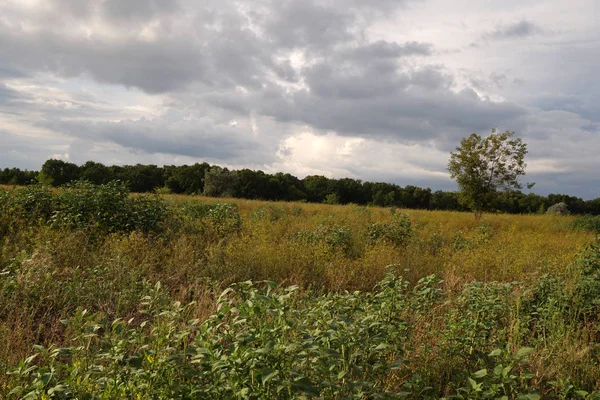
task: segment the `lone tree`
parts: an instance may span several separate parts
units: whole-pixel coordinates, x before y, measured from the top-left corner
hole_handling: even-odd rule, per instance
[[[514,132],[507,131],[497,134],[494,128],[491,135],[484,138],[474,133],[467,138],[463,138],[460,145],[451,155],[448,167],[451,178],[456,179],[459,189],[459,199],[460,203],[474,211],[476,219],[480,218],[484,211],[490,210],[497,193],[502,190],[509,191],[523,188],[518,181],[518,177],[525,174],[526,164],[523,159],[527,153],[527,145],[519,138],[514,137]],[[528,184],[527,188],[531,188],[534,184]]]

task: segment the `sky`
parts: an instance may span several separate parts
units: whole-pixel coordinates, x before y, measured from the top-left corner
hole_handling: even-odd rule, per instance
[[[600,197],[600,79],[596,76],[600,59],[600,2],[594,0],[44,0],[0,0],[0,167],[38,168],[50,157],[81,164],[90,159],[107,164],[191,164],[202,161],[228,167],[290,173],[300,177],[315,174],[451,190],[456,186],[447,173],[448,154],[471,132],[487,135],[494,129],[513,131],[528,144],[526,182],[536,182],[535,194],[565,193],[589,199]]]

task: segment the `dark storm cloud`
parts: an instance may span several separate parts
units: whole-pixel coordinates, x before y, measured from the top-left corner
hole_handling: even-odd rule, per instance
[[[572,111],[580,113],[585,105],[584,101],[580,97],[571,95],[567,96],[561,95],[547,95],[539,97],[536,101],[536,105],[542,109],[547,111],[558,110],[563,110]]]
[[[338,99],[334,102],[322,97],[314,97],[305,92],[296,95],[287,115],[297,116],[298,120],[324,130],[333,130],[341,134],[375,137],[380,136],[401,141],[424,141],[434,139],[441,141],[445,139],[455,140],[465,135],[465,132],[485,130],[490,126],[490,121],[508,121],[515,120],[526,112],[523,108],[509,103],[499,104],[480,100],[468,91],[458,93],[442,92],[434,96],[427,93],[415,93],[408,91],[389,96],[376,96],[363,99]],[[274,109],[272,114],[277,116],[278,110]]]
[[[208,1],[199,7],[193,2],[146,0],[123,1],[119,0],[82,0],[81,2],[59,1],[50,3],[53,7],[28,18],[28,22],[37,27],[33,30],[25,30],[0,19],[0,53],[8,55],[0,66],[4,70],[25,74],[49,72],[65,77],[89,76],[100,82],[139,88],[149,93],[159,93],[181,90],[191,83],[198,82],[212,89],[229,88],[238,85],[258,88],[273,74],[287,81],[296,81],[295,72],[289,63],[276,58],[283,52],[293,50],[306,51],[307,58],[319,56],[333,48],[346,48],[353,46],[355,57],[362,58],[386,53],[390,56],[400,56],[404,54],[430,54],[431,45],[412,42],[404,44],[381,42],[359,46],[354,46],[361,38],[364,22],[358,21],[362,10],[389,10],[394,3],[396,8],[407,2],[369,2],[355,1],[346,5],[341,2],[318,2],[309,0],[220,2]],[[153,40],[144,39],[144,22],[157,21]],[[86,20],[91,30],[86,34],[69,31],[69,27]],[[93,23],[99,21],[115,27],[106,32]]]
[[[381,40],[370,42],[363,37],[367,23],[361,19],[365,12],[391,13],[401,9],[407,2],[353,0],[349,3],[339,0],[324,1],[301,0],[207,3],[201,8],[190,7],[195,3],[151,0],[126,2],[112,0],[57,3],[57,9],[113,23],[121,29],[125,23],[135,28],[142,21],[188,16],[194,23],[161,27],[153,40],[145,40],[125,29],[117,38],[97,32],[87,37],[71,34],[49,25],[30,32],[16,31],[0,24],[0,52],[10,55],[2,67],[22,70],[32,73],[43,71],[66,77],[90,76],[97,81],[139,88],[149,93],[179,93],[195,89],[195,101],[242,114],[258,113],[281,121],[308,124],[318,129],[335,131],[342,135],[382,136],[411,141],[426,140],[445,135],[454,137],[460,132],[487,128],[491,121],[513,121],[525,112],[522,108],[509,103],[495,103],[481,98],[471,90],[455,91],[452,74],[437,66],[413,67],[405,58],[428,58],[435,50],[432,44],[413,41],[402,43]],[[286,57],[289,51],[300,52],[310,64],[295,66]],[[503,28],[503,34],[516,35],[531,28],[523,24]],[[303,88],[291,92],[273,78],[288,82],[302,82]]]
[[[44,32],[37,35],[20,35],[0,27],[0,51],[11,56],[6,62],[8,68],[19,70],[24,74],[33,74],[37,72],[49,72],[58,74],[63,77],[76,77],[89,75],[99,82],[117,84],[132,87],[139,87],[151,93],[156,93],[183,87],[193,80],[207,68],[198,53],[179,40],[163,39],[153,44],[127,40],[110,43],[100,39],[66,38],[51,32]]]
[[[182,124],[170,125],[164,121],[156,121],[146,120],[110,122],[64,121],[46,121],[42,126],[75,138],[90,141],[115,143],[126,148],[152,154],[157,153],[179,155],[200,158],[208,158],[224,160],[242,160],[247,161],[250,155],[259,155],[264,158],[269,158],[264,149],[259,143],[231,129],[217,128],[208,121],[201,121],[194,124]]]
[[[254,95],[238,96],[225,93],[206,97],[206,100],[217,106],[241,113],[257,112],[274,118],[279,121],[307,124],[323,131],[334,131],[341,135],[368,137],[383,137],[400,141],[422,141],[436,139],[440,144],[458,139],[468,132],[486,130],[499,123],[514,123],[528,112],[525,108],[509,102],[498,103],[480,98],[473,90],[467,89],[458,92],[451,90],[454,78],[437,67],[425,67],[406,73],[398,71],[397,60],[381,59],[371,59],[362,63],[344,63],[341,57],[324,61],[306,69],[303,74],[307,88],[290,94],[274,85]]]
[[[170,1],[125,1],[89,2],[89,14],[108,22],[118,22],[119,35],[97,31],[87,36],[64,31],[60,29],[70,22],[68,14],[61,14],[63,20],[55,24],[39,25],[37,30],[23,31],[0,20],[0,53],[10,56],[3,59],[1,69],[30,75],[40,72],[49,72],[65,77],[89,76],[99,82],[139,88],[149,93],[160,93],[183,89],[192,82],[201,82],[208,87],[229,87],[237,85],[259,86],[261,80],[270,68],[281,67],[274,64],[270,57],[268,51],[242,23],[242,17],[234,12],[213,20],[209,12],[199,13],[193,24],[187,24],[180,32],[171,26],[159,26],[152,41],[141,37],[143,30],[137,23],[152,17],[167,18],[173,11]],[[61,5],[73,3],[56,3]]]
[[[335,63],[320,63],[307,69],[304,76],[310,92],[302,92],[308,96],[329,99],[355,99],[375,97],[385,95],[390,95],[405,87],[408,83],[406,77],[396,73],[397,67],[393,62],[378,60],[365,65],[353,64],[340,65]]]

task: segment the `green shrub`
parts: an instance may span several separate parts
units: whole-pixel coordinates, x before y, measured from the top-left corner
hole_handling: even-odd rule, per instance
[[[566,203],[562,202],[554,204],[547,209],[546,214],[555,215],[567,215],[571,214]]]
[[[250,217],[252,221],[258,221],[265,220],[270,222],[274,222],[280,219],[289,212],[283,207],[275,205],[270,204],[263,206],[259,207],[252,211]]]
[[[67,185],[55,195],[55,208],[49,221],[52,226],[82,228],[94,228],[106,232],[133,231],[141,231],[147,233],[161,231],[161,223],[167,218],[167,205],[156,196],[129,196],[129,191],[123,182],[115,181],[102,185],[96,185],[83,181],[78,181]]]
[[[1,199],[1,209],[6,218],[18,218],[29,224],[47,224],[56,228],[64,228],[87,229],[103,232],[126,232],[139,230],[147,233],[160,231],[163,223],[169,215],[169,211],[165,203],[157,197],[149,196],[132,197],[123,183],[115,181],[102,185],[97,185],[84,181],[79,181],[66,185],[55,193],[45,186],[35,185],[12,190],[8,195],[4,194]]]
[[[205,218],[217,232],[223,235],[238,232],[241,227],[242,222],[242,218],[237,205],[232,203],[216,203],[208,210]]]
[[[444,294],[440,286],[443,281],[434,275],[430,275],[420,279],[414,287],[411,294],[410,299],[411,308],[415,311],[423,314],[428,312],[428,311],[442,300]]]
[[[242,218],[237,205],[233,203],[218,203],[208,204],[197,202],[186,202],[180,208],[180,214],[184,221],[184,230],[189,233],[201,233],[218,238],[222,238],[237,232],[241,229],[242,223]]]
[[[494,282],[473,282],[464,286],[462,293],[458,298],[454,308],[448,313],[447,322],[448,329],[445,333],[447,344],[446,351],[453,356],[459,355],[467,361],[476,361],[491,349],[505,346],[507,339],[505,330],[510,313],[512,285]]]
[[[124,214],[126,222],[123,226],[122,230],[127,231],[140,231],[146,233],[159,233],[163,231],[166,223],[173,215],[167,204],[158,197],[149,195],[139,195],[141,196],[129,197],[125,205]]]
[[[20,362],[11,373],[15,382],[9,398],[39,398],[44,395],[56,398],[112,398],[195,398],[218,399],[242,398],[265,399],[285,399],[317,396],[321,398],[381,398],[387,394],[384,381],[390,372],[402,364],[403,347],[408,335],[407,325],[398,315],[407,304],[400,289],[405,286],[402,280],[389,276],[373,292],[307,297],[298,297],[296,287],[278,290],[269,282],[257,286],[249,282],[233,285],[220,296],[217,313],[203,322],[188,319],[189,307],[168,300],[158,285],[141,301],[141,319],[107,321],[101,314],[89,314],[83,310],[65,322],[72,337],[70,347],[37,347],[34,355]]]
[[[461,230],[456,231],[451,240],[450,246],[453,251],[460,251],[472,248],[473,246],[473,240],[465,236],[464,232]]]
[[[540,343],[548,343],[565,335],[569,322],[569,309],[571,305],[571,300],[569,295],[565,290],[565,283],[556,276],[545,274],[538,278],[532,289],[525,293],[521,302],[521,306],[518,311],[520,332],[515,332],[520,336],[518,340],[525,341],[534,346]]]
[[[353,236],[350,229],[342,226],[334,226],[320,225],[314,231],[304,230],[298,231],[291,234],[290,239],[312,244],[323,243],[333,250],[340,250],[348,255],[352,252],[354,245]]]
[[[575,230],[583,231],[587,231],[600,234],[600,216],[586,215],[580,215],[582,216],[577,216],[573,222],[573,226]]]
[[[571,308],[572,317],[587,323],[594,323],[600,320],[600,241],[596,239],[596,242],[591,244],[581,252],[575,264],[575,271],[578,276],[574,286],[571,298]]]
[[[475,233],[477,238],[480,242],[487,243],[491,239],[493,232],[493,227],[488,221],[484,220],[480,222],[480,223],[475,230]]]
[[[158,195],[165,195],[172,194],[172,190],[171,188],[167,186],[162,186],[164,187],[158,187],[154,189],[154,193]]]
[[[189,201],[180,205],[179,209],[182,215],[186,218],[197,219],[201,219],[205,217],[213,205],[211,204],[202,203],[197,201]]]
[[[173,301],[160,285],[141,284],[147,294],[141,300],[136,318],[108,320],[103,314],[80,311],[64,322],[66,346],[35,346],[34,354],[22,360],[10,370],[10,391],[7,398],[73,398],[96,399],[144,398],[269,399],[313,398],[398,399],[406,398],[501,399],[581,398],[597,399],[600,393],[586,393],[570,376],[552,378],[537,374],[527,359],[537,354],[537,349],[513,345],[508,342],[518,310],[513,284],[475,282],[465,285],[458,298],[442,291],[440,280],[433,275],[423,278],[411,289],[407,281],[389,274],[372,291],[334,294],[301,293],[297,287],[279,288],[272,282],[244,282],[232,285],[219,296],[216,313],[202,321],[191,318],[195,304],[184,305]],[[534,289],[527,305],[520,306],[535,316],[563,286],[545,277]],[[439,348],[425,364],[409,359],[413,340],[425,333],[436,339],[434,346]],[[440,309],[446,309],[444,323],[424,332],[413,332],[412,324],[428,319]],[[453,359],[460,361],[446,372],[449,380],[438,387],[441,378],[435,374],[436,366]],[[537,330],[540,325],[531,325],[525,329]],[[554,344],[565,339],[561,335]]]
[[[391,221],[387,223],[378,223],[370,225],[367,229],[366,233],[369,243],[374,244],[380,242],[391,244],[397,247],[402,247],[407,245],[413,233],[412,223],[407,215],[403,213],[394,212]]]
[[[50,217],[54,210],[55,204],[54,198],[52,193],[50,187],[41,185],[31,185],[23,188],[19,188],[11,190],[9,196],[4,196],[2,208],[7,218],[19,218],[30,224],[38,223],[41,221],[47,221]]]
[[[324,200],[323,201],[324,205],[325,204],[335,205],[340,204],[340,200],[338,195],[336,194],[338,193],[331,193],[326,195]]]
[[[428,241],[429,254],[436,255],[443,249],[446,244],[446,239],[441,232],[434,231],[431,235]]]
[[[502,349],[496,349],[490,352],[487,356],[489,361],[487,367],[470,374],[471,376],[467,377],[465,384],[456,389],[457,395],[453,398],[464,399],[511,399],[538,400],[542,397],[532,388],[532,381],[537,375],[527,370],[527,357],[535,350],[531,348],[521,348],[514,355],[508,346]]]

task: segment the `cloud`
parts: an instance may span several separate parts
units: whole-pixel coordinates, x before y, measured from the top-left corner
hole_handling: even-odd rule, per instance
[[[21,101],[24,99],[24,96],[18,91],[11,88],[5,84],[0,84],[0,106],[5,106],[3,107],[9,106],[13,103]]]
[[[492,31],[485,34],[483,39],[499,40],[512,39],[525,38],[544,32],[537,24],[527,20],[521,20],[521,21],[506,25],[499,25]]]
[[[323,175],[334,178],[340,178],[349,177],[374,181],[403,182],[403,184],[419,184],[423,186],[450,188],[454,185],[449,181],[446,171],[447,155],[441,151],[420,145],[404,145],[388,141],[383,148],[380,142],[359,137],[344,137],[333,134],[317,135],[312,132],[302,132],[287,139],[282,145],[278,154],[280,160],[274,164],[273,170],[280,170],[298,173],[303,176],[308,175]],[[370,157],[374,153],[378,154],[376,158]]]
[[[408,42],[401,45],[395,42],[390,42],[382,40],[370,43],[347,50],[345,54],[343,54],[346,58],[359,60],[377,60],[389,58],[394,59],[405,56],[430,56],[433,52],[433,47],[430,43],[412,42]]]
[[[105,0],[100,3],[101,12],[107,20],[119,23],[144,22],[155,18],[176,13],[181,10],[177,0],[130,0],[126,1],[118,0]],[[77,2],[70,1],[70,6],[81,7]]]
[[[458,10],[442,0],[191,0],[56,0],[51,2],[6,0],[0,4],[0,124],[6,137],[0,152],[1,161],[36,168],[51,154],[69,154],[71,160],[95,159],[109,163],[152,162],[179,163],[206,160],[230,166],[253,166],[274,172],[279,169],[298,174],[313,172],[332,174],[450,188],[454,184],[444,177],[447,153],[470,132],[486,133],[495,126],[514,130],[530,144],[532,173],[558,185],[578,173],[582,182],[597,182],[591,171],[599,146],[596,136],[600,115],[596,70],[600,43],[589,39],[598,33],[597,25],[565,0],[536,3],[493,1],[489,8],[470,1]],[[550,190],[551,186],[538,181],[536,191]],[[469,47],[473,40],[484,45]],[[501,25],[496,21],[517,21]]]
[[[235,129],[229,126],[221,126],[211,120],[193,120],[171,124],[164,120],[142,120],[127,120],[116,122],[98,122],[92,123],[84,121],[48,121],[43,123],[43,127],[86,142],[95,143],[107,142],[116,144],[130,150],[154,154],[158,153],[184,156],[197,158],[234,161],[242,163],[248,162],[247,155],[251,154],[255,157],[259,157],[266,162],[274,158],[273,154],[266,151],[262,144],[254,140],[247,132],[240,132],[243,128],[239,126]]]

